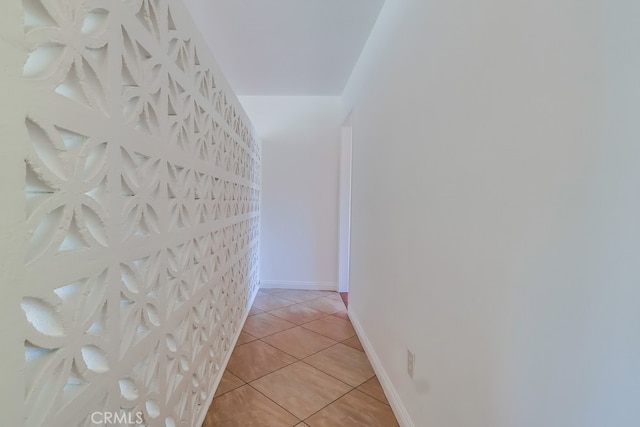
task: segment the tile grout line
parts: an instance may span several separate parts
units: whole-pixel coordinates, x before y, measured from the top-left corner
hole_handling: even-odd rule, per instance
[[[287,328],[277,332],[258,338],[258,337],[253,341],[258,340],[265,344],[294,358],[295,362],[288,364],[255,379],[250,382],[245,382],[244,386],[245,385],[249,385],[253,389],[285,411],[295,417],[298,421],[296,425],[312,416],[345,395],[351,392],[356,389],[356,388],[333,376],[305,362],[303,359],[310,357],[318,353],[334,346],[343,342],[337,341],[331,338],[312,330],[305,328],[309,331],[316,333],[319,335],[333,340],[335,343],[323,349],[309,355],[304,358],[299,358],[264,341],[262,339],[276,334],[290,330],[296,327],[303,327],[304,324],[307,324],[317,320],[323,319],[329,316],[331,316],[336,313],[326,313],[316,309],[318,311],[327,314],[324,316],[301,324],[297,324],[291,328]],[[312,414],[308,417],[304,419],[299,418],[281,405],[270,398],[263,393],[261,391],[254,387],[252,383],[260,379],[277,372],[299,362],[301,362],[313,369],[315,369],[336,380],[352,388],[345,393],[321,408],[317,411]],[[268,311],[262,311],[267,313],[278,310],[282,308],[290,307],[296,305],[304,305],[305,307],[309,307],[302,302],[300,302],[287,306],[278,308]],[[286,321],[289,321],[274,314],[271,315]],[[316,299],[311,299],[307,301],[315,300]],[[252,335],[247,332],[244,332],[250,335]],[[323,297],[319,297],[318,299]],[[350,339],[350,337],[346,339]],[[243,381],[240,377],[238,377]]]
[[[261,340],[261,339],[259,340],[265,343],[265,344],[270,345],[280,351],[288,355],[297,359],[299,360],[297,361],[301,361],[303,360],[294,355],[290,353],[289,353],[285,350],[279,348],[274,345],[267,342]],[[309,355],[304,357],[304,358],[309,357],[325,350],[335,345],[341,343],[334,340],[335,344],[331,344],[331,345],[315,352]],[[285,331],[281,331],[281,332],[285,332],[286,330]]]
[[[327,317],[332,315],[333,314],[328,314],[324,312],[317,310],[318,311],[321,313],[322,313],[326,315],[317,319],[312,320],[308,322],[305,322],[301,324],[298,324],[298,326],[302,326],[304,324],[309,323],[313,321],[323,319]],[[283,320],[288,321],[287,319],[281,317],[276,314],[271,314]],[[274,309],[276,310],[271,310],[273,311],[277,311],[281,309]],[[289,322],[294,323],[294,322],[289,321]]]
[[[286,291],[270,293],[260,289],[260,296],[272,296],[284,301],[291,302],[290,304],[266,310],[254,305],[250,308],[259,312],[248,316],[240,331],[247,335],[251,340],[235,346],[232,352],[245,345],[257,341],[293,359],[293,361],[247,382],[226,367],[226,370],[240,380],[241,384],[234,387],[216,396],[216,399],[247,385],[254,391],[271,402],[286,413],[291,415],[296,421],[294,426],[303,423],[349,394],[357,390],[363,395],[389,408],[390,404],[360,389],[364,384],[376,378],[375,374],[354,386],[335,376],[309,363],[309,359],[340,344],[350,349],[363,353],[369,362],[366,352],[361,349],[345,343],[357,336],[347,311],[338,310],[330,313],[316,308],[308,304],[323,298],[327,298],[347,308],[341,297],[339,301],[331,297],[335,292],[296,302],[281,296],[276,295]],[[349,389],[304,418],[299,417],[255,387],[254,383],[268,376],[298,363],[299,361],[308,367],[346,386]],[[317,334],[317,336],[312,336],[310,341],[311,345],[321,337],[332,341],[333,343],[326,347],[313,352],[303,357],[299,357],[284,350],[266,341],[266,339],[278,334],[290,331],[297,327],[303,327],[305,331]],[[339,320],[346,321],[354,330],[354,334],[344,339],[336,339],[321,332],[316,331],[307,327],[311,323],[327,319],[330,315]],[[270,326],[269,321],[274,322],[273,318],[287,322],[293,325],[272,333],[259,337],[253,335],[244,329],[250,317],[263,313],[270,314],[272,318],[267,318],[265,325]],[[289,309],[297,306],[304,307],[316,311],[321,317],[298,323],[272,313],[279,310]],[[310,378],[303,376],[301,380],[305,383],[309,382]],[[271,392],[273,388],[263,386],[267,392]],[[289,405],[295,410],[299,407]],[[294,313],[290,318],[297,318]],[[327,326],[332,326],[324,324],[325,331]]]
[[[250,381],[246,381],[244,380],[232,371],[231,370],[227,368],[228,370],[247,384],[249,384],[252,382],[285,368],[299,361],[295,356],[290,355],[287,353],[269,344],[270,343],[263,342],[263,344],[265,344],[287,355],[296,359],[295,361],[291,363],[287,363],[287,364],[273,371],[269,372],[254,379]]]
[[[323,370],[312,365],[308,362],[306,362],[306,358],[307,359],[313,356],[314,355],[309,356],[304,358],[299,360],[299,361],[304,363],[311,367],[316,369],[330,376],[335,379],[348,385],[348,386],[356,388],[361,386],[363,384],[368,381],[372,378],[376,376],[375,373],[373,376],[366,379],[361,383],[356,386],[355,387],[350,384],[346,383],[344,380],[338,378],[330,373],[326,372]],[[337,343],[320,351],[320,352],[325,351],[342,343],[338,342]]]
[[[376,400],[381,403],[386,405],[390,407],[390,404],[387,399],[387,401],[380,400],[380,399],[367,393],[364,391],[359,389],[364,383],[359,386],[356,389],[366,395]],[[369,381],[374,378],[377,378],[377,375],[373,375],[375,376],[369,379],[370,380],[365,381],[365,383]]]
[[[371,377],[355,387],[332,375],[302,360],[312,356],[312,354],[302,359],[293,356],[297,361],[277,369],[275,371],[271,372],[244,384],[244,385],[248,385],[281,408],[300,420],[299,422],[304,422],[317,413],[321,411],[341,398],[355,390],[363,384],[371,379]],[[300,419],[295,415],[278,403],[254,387],[252,383],[258,380],[294,364],[298,362],[303,363],[311,368],[316,370],[330,377],[351,388],[351,389],[319,409],[304,419]],[[336,341],[336,343],[326,348],[315,353],[316,354],[341,343]]]
[[[336,402],[340,399],[342,398],[356,389],[357,388],[352,388],[352,389],[341,395],[337,398],[321,408],[317,411],[310,415],[306,418],[301,421],[304,422],[315,415]]]
[[[217,396],[218,397],[244,386],[247,385],[276,405],[299,420],[296,424],[303,422],[325,408],[359,387],[372,378],[367,379],[363,382],[355,387],[332,375],[308,363],[304,360],[339,344],[347,345],[342,342],[352,338],[355,334],[343,340],[336,340],[321,333],[304,327],[304,325],[332,316],[340,320],[346,321],[346,320],[334,315],[340,311],[328,313],[305,304],[325,297],[327,296],[319,296],[317,297],[303,301],[295,302],[291,304],[269,310],[264,310],[258,306],[253,306],[262,311],[253,315],[265,313],[295,325],[261,337],[256,337],[245,330],[243,325],[242,331],[254,339],[234,348],[238,348],[255,341],[259,341],[274,349],[294,358],[295,361],[287,364],[275,370],[265,374],[250,381],[246,381],[227,368],[230,372],[244,383]],[[304,363],[305,365],[322,373],[351,388],[346,392],[316,411],[305,419],[301,419],[254,387],[252,383],[288,367],[299,362]],[[263,340],[264,339],[282,332],[290,330],[296,327],[302,327],[308,331],[315,333],[321,336],[334,341],[334,344],[308,355],[303,358],[299,358]],[[280,317],[276,314],[272,314],[271,312],[297,305],[301,305],[312,309],[324,314],[322,317],[299,324]],[[292,301],[284,297],[279,297],[276,295],[266,293],[267,295],[276,297],[286,301]]]
[[[234,350],[247,344],[249,344],[255,341],[260,341],[265,344],[271,347],[296,359],[296,362],[290,363],[275,370],[259,377],[251,381],[252,382],[285,368],[299,361],[303,362],[308,365],[332,377],[339,381],[344,383],[345,382],[319,369],[314,367],[308,363],[304,362],[303,360],[316,354],[326,350],[339,344],[347,345],[342,342],[349,339],[356,335],[355,334],[341,341],[338,341],[332,338],[307,328],[304,329],[315,333],[329,339],[333,340],[335,343],[323,349],[304,357],[305,358],[299,359],[298,357],[278,348],[263,340],[263,339],[294,328],[299,326],[304,327],[303,325],[332,316],[336,313],[329,313],[323,312],[327,314],[327,315],[321,318],[317,319],[301,324],[295,324],[295,326],[286,328],[276,332],[260,337],[254,337],[255,339],[251,341],[247,342],[235,347]],[[228,370],[243,381],[244,380],[230,370]],[[242,331],[246,333],[251,336],[251,334],[244,330],[244,324]],[[290,306],[297,305],[303,303],[297,303]],[[277,308],[270,311],[278,310],[281,308]],[[277,315],[271,315],[280,319]],[[264,311],[264,313],[271,313],[268,311]],[[336,316],[333,316],[338,319],[343,320]],[[250,382],[245,382],[246,384],[250,384]],[[354,348],[349,346],[347,347]],[[367,379],[365,382],[369,380]]]
[[[303,360],[328,349],[342,343],[342,341],[337,341],[332,338],[306,328],[307,330],[329,339],[332,339],[335,343],[323,349],[302,358],[299,358],[264,341],[262,339],[283,332],[294,328],[289,328],[256,339],[278,350],[295,358],[295,362],[286,365],[255,379],[250,382],[245,383],[250,386],[278,406],[298,419],[300,419],[293,414],[277,402],[276,402],[254,387],[252,383],[260,379],[277,372],[299,362],[303,363],[309,367],[322,373],[351,388],[349,390],[335,399],[300,421],[300,422],[304,422],[317,413],[346,395],[356,389],[363,384],[371,379],[371,377],[355,387],[332,375],[304,361]],[[304,327],[303,325],[331,316],[336,313],[326,313],[325,311],[326,316],[311,321],[295,325],[297,326]],[[351,338],[354,336],[344,339],[346,340]],[[275,311],[279,309],[270,310]],[[297,305],[302,303],[297,303]]]
[[[272,399],[267,396],[259,390],[254,387],[251,383],[247,383],[246,385],[247,385],[267,399],[291,415],[297,420],[298,420],[295,425],[300,424],[298,423],[303,422],[305,421],[301,419],[295,415],[278,403],[276,402]]]

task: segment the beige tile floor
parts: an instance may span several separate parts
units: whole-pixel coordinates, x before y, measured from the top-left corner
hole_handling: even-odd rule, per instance
[[[339,294],[334,292],[272,289],[265,289],[259,291],[202,427],[250,427],[254,426],[287,427],[301,426],[314,427],[392,427],[398,425],[383,391],[349,320],[345,306]]]

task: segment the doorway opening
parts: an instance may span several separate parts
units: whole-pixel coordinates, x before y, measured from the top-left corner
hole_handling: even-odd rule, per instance
[[[340,159],[339,194],[339,238],[338,289],[341,294],[346,306],[347,304],[347,298],[346,294],[349,290],[350,241],[351,211],[352,155],[352,136],[353,128],[352,119],[353,113],[351,111],[343,123],[341,130]]]

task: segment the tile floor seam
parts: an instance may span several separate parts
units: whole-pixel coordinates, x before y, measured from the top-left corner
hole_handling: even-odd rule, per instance
[[[228,390],[219,394],[214,395],[214,399],[222,396],[239,388],[245,385],[248,385],[248,383],[247,383],[242,380],[243,382],[243,384]],[[230,370],[229,372],[231,372]]]
[[[279,298],[294,302],[292,303],[295,304],[300,304],[311,301],[321,298],[325,298],[323,297],[317,297],[302,301],[294,301],[290,299],[285,296],[281,296],[283,297],[277,297]]]
[[[301,421],[306,423],[306,420],[308,420],[319,412],[323,410],[348,394],[354,391],[357,388],[353,388],[350,390],[338,397],[334,400],[321,408],[317,411],[310,415],[306,418]]]
[[[375,377],[375,373],[373,376],[366,379],[361,383],[356,386],[352,386],[351,384],[345,382],[344,379],[341,379],[330,373],[325,371],[322,369],[311,364],[307,362],[303,359],[300,360],[300,362],[307,364],[307,365],[320,371],[343,383],[347,384],[349,387],[353,387],[353,389],[356,389],[361,386],[372,378]],[[328,350],[326,349],[325,349],[321,351]],[[312,356],[308,356],[308,357],[312,357],[313,355]]]
[[[321,313],[323,313],[323,316],[297,325],[297,326],[301,326],[308,323],[314,322],[314,321],[323,319],[327,317],[332,316],[332,314],[330,314],[317,310],[318,311]],[[272,315],[273,316],[277,317],[280,319],[288,321],[287,319],[284,318],[279,316],[276,314],[271,314],[271,312],[268,313]],[[276,311],[280,309],[274,309],[276,310],[272,310],[272,311]],[[287,307],[291,307],[293,306],[289,306]],[[290,321],[289,321],[289,322],[294,323]],[[295,304],[298,305],[300,304]]]
[[[357,390],[370,397],[376,400],[381,403],[390,407],[390,403],[388,403],[388,400],[385,402],[374,396],[359,389],[364,383],[359,386],[353,389],[356,390]],[[368,380],[364,382],[367,383],[365,382],[370,381]]]
[[[308,330],[316,333],[330,339],[334,340],[338,344],[342,343],[342,341],[336,340],[336,339],[329,336],[320,332],[316,331],[304,326],[305,325],[298,325]],[[353,337],[355,335],[348,336],[350,337],[345,338],[345,340],[347,340]],[[320,320],[322,319],[318,319],[316,320]],[[307,322],[310,323],[312,322]]]
[[[258,340],[261,341],[266,344],[271,346],[284,353],[292,357],[296,358],[297,361],[300,360],[297,356],[294,355],[289,353],[286,351],[276,347],[274,345],[267,343],[269,342],[264,341],[261,339]],[[268,337],[263,337],[265,338],[269,337],[267,336]],[[285,331],[280,331],[283,332]],[[276,334],[271,334],[274,335]]]
[[[373,397],[368,395],[368,394],[361,391],[356,387],[341,396],[334,401],[327,405],[323,408],[301,421],[306,423],[306,420],[308,420],[315,415],[325,409],[329,406],[335,403],[349,394],[355,392],[353,391],[358,391],[363,394],[380,402],[379,400],[374,398]],[[395,419],[395,414],[392,409],[388,403],[381,402],[382,403],[386,406],[387,406],[394,416]],[[396,417],[396,421],[397,423],[397,419]]]
[[[299,361],[300,360],[296,360],[296,361],[281,367],[274,370],[258,377],[257,377],[249,382],[245,383],[247,384],[250,384],[269,375],[277,372]]]
[[[257,306],[256,307],[261,310],[262,310],[263,313],[265,313],[276,310],[282,308],[291,307],[289,306],[295,305],[295,303],[291,303],[291,304],[281,306],[276,308],[270,309],[263,309]],[[291,301],[286,300],[289,302]]]
[[[293,356],[292,356],[285,352],[273,346],[268,343],[264,342],[259,339],[255,340],[238,347],[235,347],[233,351],[240,347],[244,346],[244,345],[253,343],[256,341],[260,341],[264,344],[273,348],[277,351],[285,354],[290,357],[292,357],[296,360],[272,371],[258,377],[249,381],[246,381],[236,373],[231,370],[228,365],[224,370],[228,370],[237,377],[239,378],[247,384],[251,382],[261,378],[271,373],[276,372],[300,360]]]
[[[321,369],[314,366],[308,363],[301,359],[286,366],[284,366],[251,381],[244,384],[250,384],[260,379],[277,372],[290,366],[298,362],[304,363],[306,365],[338,381],[339,382],[344,384],[353,389],[349,391],[352,391],[363,384],[372,378],[367,379],[361,384],[355,387],[347,383],[343,380],[338,378],[331,374],[326,372]]]
[[[303,361],[304,358],[311,357],[325,350],[330,347],[327,347],[308,355],[301,359],[299,359],[299,361]],[[306,363],[310,366],[312,366],[308,364],[309,363]],[[316,369],[319,369],[317,368],[313,367]],[[324,372],[323,370],[322,372]]]
[[[331,338],[325,336],[314,331],[307,329],[308,331],[316,333],[321,336],[325,338],[329,339],[335,342],[336,343],[332,344],[313,353],[308,355],[301,358],[290,353],[283,349],[281,349],[272,344],[269,343],[265,341],[263,341],[264,343],[276,348],[277,349],[295,358],[299,361],[301,361],[305,358],[310,357],[327,349],[334,346],[335,345],[340,344],[342,343]],[[282,330],[284,331],[279,331],[281,332],[285,332],[287,330]],[[277,334],[280,332],[271,335],[272,336]],[[267,338],[270,336],[267,336],[263,338]],[[261,339],[256,339],[261,341],[263,340]],[[289,328],[292,329],[294,328]]]
[[[251,387],[254,390],[259,393],[266,398],[285,411],[291,415],[297,420],[298,420],[296,424],[294,424],[294,426],[300,423],[300,422],[304,422],[304,420],[302,420],[298,417],[285,408],[277,402],[272,399],[268,396],[267,396],[255,387],[250,383],[246,384]]]
[[[265,374],[255,378],[250,381],[245,381],[245,384],[251,384],[251,383],[260,379],[266,376],[279,371],[291,365],[300,361],[302,361],[296,357],[289,354],[263,341],[261,341],[265,344],[276,349],[276,350],[296,359],[294,362],[289,363]],[[242,380],[242,378],[241,378],[227,367],[226,369]],[[258,339],[256,340],[260,341],[262,340]]]
[[[262,341],[262,339],[256,339],[267,345],[296,359],[294,362],[285,365],[265,374],[258,377],[250,381],[245,381],[245,384],[249,384],[262,378],[279,371],[298,362],[301,362],[343,383],[354,389],[360,386],[373,377],[368,378],[361,383],[356,386],[352,386],[351,384],[345,383],[343,379],[338,378],[335,376],[319,368],[312,365],[304,360],[313,356],[318,353],[323,351],[342,343],[337,342],[311,355],[305,357],[301,359],[286,352],[266,342]],[[227,367],[228,370],[236,376],[238,376],[237,374]]]
[[[315,310],[317,311],[323,314],[324,315],[320,318],[316,319],[304,323],[308,323],[313,321],[322,319],[334,315],[324,312],[323,312],[320,310]],[[282,308],[288,308],[292,307],[296,305],[304,305],[302,304],[294,304],[294,305],[283,307],[276,309],[270,311],[277,311],[281,309]],[[277,314],[272,314],[271,312],[267,312],[273,316],[280,318]],[[285,320],[287,319],[282,319]]]
[[[314,412],[307,417],[302,419],[293,414],[297,418],[301,420],[300,422],[303,422],[311,417],[328,406],[334,403],[341,398],[357,389],[357,387],[354,387],[335,377],[325,372],[320,369],[305,363],[309,367],[332,378],[342,384],[349,388],[346,392],[336,398]],[[250,383],[246,383],[246,385],[251,385],[255,389],[281,407],[286,410],[282,405],[279,404],[257,388],[253,386],[253,383],[258,381],[260,379],[256,379]],[[287,367],[284,367],[264,376],[270,375]],[[299,362],[304,363],[302,360],[299,360],[295,363]],[[290,414],[291,412],[287,410]]]
[[[265,335],[261,337],[255,337],[255,340],[261,340],[268,337],[284,331],[292,329],[301,325],[295,325],[295,323],[292,327],[288,327],[285,329],[280,330],[276,332]],[[243,345],[248,344],[246,343],[242,344],[240,345]]]
[[[286,327],[285,329],[279,330],[277,331],[261,337],[255,337],[253,334],[252,336],[257,339],[261,339],[278,333],[287,330],[294,328],[299,325],[294,324],[290,327]],[[251,334],[244,329],[244,325],[243,324],[243,328],[241,331],[251,335]],[[264,313],[259,313],[262,314],[270,314],[267,312],[262,312]],[[277,318],[280,320],[284,320],[286,321],[285,319]],[[288,323],[293,323],[288,321],[287,321]],[[245,343],[241,345],[245,345],[247,343]],[[272,315],[272,316],[277,317],[277,316]]]
[[[288,363],[285,365],[279,368],[274,371],[270,372],[252,380],[250,381],[252,382],[263,377],[275,372],[279,371],[279,370],[295,363],[299,361],[300,360],[296,357],[290,354],[285,351],[280,350],[278,347],[272,345],[267,342],[261,340],[263,339],[259,338],[256,340],[259,341],[277,350],[278,351],[283,353],[296,359],[294,362]],[[249,382],[246,383],[249,384]]]
[[[303,361],[303,360],[296,361],[303,363],[313,369],[315,369],[324,374],[329,376],[350,388],[350,389],[333,400],[327,403],[327,404],[305,418],[300,420],[300,422],[304,422],[310,418],[314,415],[348,394],[352,392],[362,385],[362,384],[355,387],[332,375]],[[288,410],[255,387],[254,387],[252,383],[260,379],[276,372],[287,367],[282,367],[277,370],[265,375],[250,382],[245,384],[251,386],[255,390],[259,392],[264,396],[275,403],[282,408],[286,410],[290,413],[292,413]],[[293,414],[296,418],[301,419]]]
[[[251,340],[234,347],[233,351],[251,343],[256,343],[256,350],[260,348],[273,350],[277,352],[271,355],[277,363],[265,362],[264,367],[278,366],[278,368],[246,381],[226,366],[231,378],[237,377],[241,384],[237,384],[230,389],[214,397],[214,401],[233,392],[237,393],[245,386],[250,386],[245,390],[251,390],[279,411],[290,418],[285,423],[283,418],[278,425],[283,427],[287,426],[310,425],[307,421],[315,417],[314,422],[329,423],[333,425],[339,425],[339,418],[335,418],[336,411],[344,413],[351,411],[353,416],[363,421],[353,421],[360,425],[369,425],[369,421],[377,425],[378,420],[386,419],[385,425],[391,425],[391,421],[387,417],[387,411],[395,419],[393,412],[386,396],[379,391],[379,382],[372,380],[376,377],[375,372],[371,372],[363,365],[364,361],[359,353],[364,355],[369,363],[368,356],[363,350],[362,346],[355,330],[351,331],[347,324],[352,326],[343,298],[339,301],[334,297],[335,292],[313,292],[313,297],[300,301],[295,301],[284,296],[277,295],[286,293],[292,298],[299,300],[306,297],[301,291],[279,290],[273,293],[260,290],[260,295],[265,296],[263,300],[264,305],[291,302],[291,304],[273,308],[269,310],[263,310],[253,306],[247,320],[254,315],[269,314],[252,322],[252,326],[262,326],[262,330],[270,330],[279,323],[283,323],[291,325],[282,329],[257,338],[245,330],[246,322],[242,326],[243,338]],[[323,396],[333,399],[327,403],[323,397],[310,406],[305,404],[295,403],[300,397],[296,397],[296,393],[281,395],[282,391],[278,391],[278,381],[288,383],[287,374],[310,369],[308,376],[297,376],[295,381],[300,390],[311,390],[321,385],[315,383],[314,379],[321,374],[328,380],[343,385],[338,391],[340,395],[336,396],[333,392]],[[374,412],[381,409],[375,409],[375,405],[382,408],[382,413],[377,413],[383,418],[362,418],[358,413],[367,414],[367,411],[353,413],[353,409],[361,404],[373,408]],[[239,414],[250,407],[241,403],[235,404],[240,417],[244,420]],[[307,326],[314,322],[318,322],[316,328],[326,332],[321,333]],[[247,347],[242,353],[242,358],[255,350]],[[232,402],[244,394],[240,393],[225,402]],[[313,319],[300,323],[286,318],[293,319]],[[339,308],[336,302],[340,302],[343,308],[332,312],[326,312]],[[319,345],[326,345],[329,341],[331,344],[321,349],[315,350]],[[323,310],[310,305],[319,300],[323,300],[314,304],[325,309]],[[304,396],[313,396],[314,392],[307,391]],[[266,340],[276,343],[289,351],[280,348]],[[345,358],[344,362],[336,363],[340,360],[334,357]],[[351,336],[342,339],[342,337],[353,332]],[[214,424],[205,423],[207,427],[213,427]],[[222,414],[229,414],[228,410],[223,410]],[[283,360],[289,361],[279,367]],[[279,311],[284,317],[274,314]],[[315,357],[314,365],[309,360]],[[262,368],[252,372],[262,372]],[[267,411],[271,409],[265,408],[259,411]],[[325,368],[335,374],[324,371]],[[241,423],[232,423],[239,427]],[[328,351],[326,355],[318,354]],[[295,369],[294,364],[301,367]],[[273,379],[265,378],[273,375]],[[361,387],[370,392],[362,391]],[[300,357],[291,352],[304,356]],[[281,400],[281,404],[274,399]],[[309,414],[310,409],[315,412]],[[365,419],[370,420],[362,424]],[[266,297],[267,295],[278,299]],[[275,396],[273,400],[269,395]],[[286,395],[290,397],[283,400]],[[316,405],[322,405],[319,409]],[[337,376],[342,375],[344,379]],[[282,405],[287,405],[290,409]]]

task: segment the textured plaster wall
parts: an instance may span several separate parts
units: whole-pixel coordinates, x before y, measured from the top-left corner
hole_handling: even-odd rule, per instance
[[[90,415],[96,411],[143,415],[145,426],[194,426],[201,422],[258,283],[260,148],[249,122],[179,0],[9,0],[0,18],[1,100],[0,186],[4,202],[0,212],[1,307],[3,348],[1,425],[60,426],[94,425]]]

